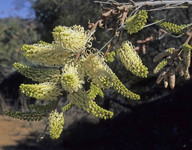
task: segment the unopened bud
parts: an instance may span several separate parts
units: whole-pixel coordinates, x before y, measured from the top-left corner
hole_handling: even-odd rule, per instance
[[[184,74],[185,79],[187,80],[191,79],[190,78],[189,70],[187,68]]]
[[[169,73],[169,85],[172,90],[175,86],[175,70],[172,68]]]
[[[180,68],[179,73],[180,76],[183,76],[184,74],[183,68]]]
[[[168,77],[169,76],[165,75],[164,80],[164,87],[167,88],[168,86]]]
[[[188,67],[189,69],[191,62],[191,51],[188,52],[184,51],[184,61],[187,69]]]
[[[181,68],[181,64],[179,63],[177,66],[175,71],[178,72]]]
[[[156,81],[156,84],[160,84],[161,80],[162,81],[166,74],[166,71],[164,71],[160,73]]]
[[[143,54],[146,54],[146,47],[144,43],[142,46],[142,50]]]

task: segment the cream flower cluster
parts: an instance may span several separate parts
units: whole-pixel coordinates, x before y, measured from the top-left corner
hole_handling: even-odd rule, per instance
[[[83,61],[82,66],[84,69],[89,78],[93,81],[92,82],[100,88],[103,89],[107,89],[111,87],[112,87],[117,90],[120,94],[128,98],[134,99],[136,100],[140,99],[140,96],[134,93],[127,89],[124,85],[118,78],[104,61],[104,60],[98,53],[92,54],[94,53],[90,53]],[[131,58],[126,58],[129,59]]]
[[[55,28],[52,33],[53,33],[53,38],[54,36],[55,43],[61,44],[62,46],[67,48],[71,50],[74,53],[76,53],[81,50],[84,49],[86,45],[91,43],[90,42],[91,38],[89,36],[89,31],[85,31],[83,27],[74,25],[76,26],[69,27],[63,26],[59,26],[55,27]],[[88,45],[90,46],[92,45]]]
[[[104,97],[104,94],[102,90],[99,86],[94,84],[94,83],[91,82],[90,89],[89,93],[88,94],[90,99],[94,100],[96,97],[98,95],[102,97]]]
[[[118,48],[117,54],[121,61],[125,67],[125,68],[131,72],[135,75],[143,78],[146,78],[148,73],[148,68],[144,66],[141,59],[137,53],[134,49],[134,47],[133,47],[131,42],[127,41],[125,41],[125,43],[124,41],[119,49]]]
[[[63,66],[70,61],[71,61],[73,56],[80,51],[84,50],[86,47],[90,47],[91,45],[91,39],[88,31],[85,31],[83,27],[74,25],[76,26],[71,27],[59,26],[55,27],[53,34],[54,40],[52,43],[41,42],[37,44],[29,45],[23,45],[22,49],[23,53],[26,57],[27,58],[33,60],[46,66]]]
[[[56,84],[51,82],[43,82],[45,83],[33,84],[21,84],[20,87],[21,92],[30,97],[31,97],[41,100],[56,100],[59,95],[62,95],[62,91],[63,92],[61,88]]]
[[[61,81],[62,88],[67,91],[71,93],[72,92],[77,92],[79,88],[80,89],[82,88],[82,84],[84,84],[84,80],[79,77],[82,76],[78,73],[78,69],[76,65],[75,67],[73,63],[69,65],[67,63],[65,66],[62,70]]]
[[[21,74],[33,80],[33,81],[40,82],[40,84],[23,84],[20,86],[21,92],[30,97],[36,98],[40,100],[56,100],[59,95],[61,95],[64,90],[70,93],[72,92],[76,92],[83,87],[82,84],[84,84],[84,76],[79,72],[78,65],[74,66],[74,63],[66,64],[64,68],[63,67],[62,72],[61,74],[59,69],[44,68],[40,69],[41,68],[35,68],[27,66],[17,63],[15,63],[14,66]]]
[[[163,59],[155,68],[153,72],[155,74],[156,74],[164,68],[168,63],[168,59]]]
[[[60,113],[56,112],[58,111],[54,111],[50,113],[49,116],[48,121],[49,119],[50,137],[53,139],[57,139],[59,138],[61,133],[63,130],[64,121],[64,117],[62,112]]]
[[[147,16],[147,12],[146,10],[142,10],[140,11],[136,14],[126,19],[126,25],[124,29],[127,30],[128,33],[131,34],[136,33],[142,29],[143,29],[144,26],[147,21],[148,15]]]
[[[85,71],[85,72],[95,85],[97,85],[101,88],[103,89],[107,89],[111,87],[112,87],[112,76],[110,68],[107,65],[104,61],[104,59],[97,53],[94,54],[92,53],[87,56],[87,57],[83,59],[82,64],[82,66]]]
[[[107,119],[112,118],[113,114],[113,112],[107,110],[102,108],[98,105],[94,102],[96,101],[91,100],[85,91],[81,89],[78,90],[78,91],[72,94],[71,92],[68,96],[68,97],[71,101],[71,103],[75,105],[79,108],[83,109],[89,113],[95,116],[103,119]]]
[[[135,100],[140,99],[140,96],[128,90],[106,63],[102,54],[98,49],[91,48],[91,43],[90,32],[84,30],[84,28],[79,26],[67,27],[57,26],[53,32],[54,41],[51,43],[40,42],[32,45],[24,45],[22,48],[23,54],[28,58],[44,66],[41,67],[31,67],[16,63],[14,65],[15,69],[19,71],[23,75],[39,83],[33,84],[21,84],[20,87],[21,92],[30,97],[35,98],[38,100],[47,100],[45,105],[41,105],[35,104],[30,107],[32,111],[29,113],[19,113],[19,115],[24,116],[22,118],[30,120],[30,114],[31,116],[31,120],[38,120],[49,114],[49,118],[50,135],[52,139],[58,139],[63,129],[64,120],[63,113],[69,109],[74,105],[97,117],[104,119],[112,118],[113,114],[114,113],[101,107],[94,101],[97,95],[103,97],[104,95],[103,90],[113,88],[119,93],[124,96]],[[118,50],[119,56],[124,64],[132,67],[132,72],[141,76],[145,76],[147,72],[140,59],[133,50],[132,44],[126,43]],[[62,108],[62,113],[57,112],[58,98],[63,95],[64,91],[66,91],[68,95],[67,96],[70,102]],[[87,92],[83,87],[84,82],[85,84],[85,78],[91,84]],[[108,58],[109,62],[114,61],[115,51],[109,53]],[[17,113],[9,112],[7,115],[18,117]],[[75,56],[79,56],[77,60],[75,60]],[[137,72],[133,70],[137,68]],[[24,115],[27,114],[27,117]]]
[[[37,68],[33,67],[25,66],[19,63],[14,63],[13,65],[15,69],[19,71],[19,73],[20,73],[26,77],[32,79],[33,81],[40,82],[48,82],[46,81],[58,83],[60,79],[60,73],[59,69],[43,68]]]
[[[63,45],[55,44],[49,44],[41,43],[39,44],[27,45],[23,45],[21,49],[23,51],[23,55],[27,58],[39,63],[45,66],[62,66],[72,60],[71,59],[71,58],[74,54],[65,47],[61,46]]]

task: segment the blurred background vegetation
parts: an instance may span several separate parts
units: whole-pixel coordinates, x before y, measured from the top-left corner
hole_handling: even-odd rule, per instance
[[[150,73],[148,79],[141,79],[132,75],[131,73],[127,72],[120,62],[116,59],[110,66],[126,86],[133,91],[141,95],[143,101],[131,101],[120,96],[114,91],[105,91],[105,100],[98,99],[98,103],[104,107],[113,111],[115,115],[114,119],[107,121],[102,121],[91,116],[80,110],[74,109],[66,113],[66,124],[62,139],[55,143],[53,142],[45,143],[50,139],[46,139],[42,143],[31,146],[19,143],[15,149],[29,149],[31,148],[48,149],[53,147],[71,149],[115,149],[144,150],[173,150],[192,146],[192,129],[190,128],[192,116],[192,97],[191,93],[192,87],[192,81],[186,81],[178,77],[175,90],[164,89],[162,85],[155,85],[156,77],[151,73],[155,65],[152,62],[153,57],[161,51],[167,48],[175,46],[177,49],[186,39],[185,35],[184,37],[175,39],[171,37],[166,37],[163,39],[154,41],[146,46],[147,50],[147,55],[139,53],[144,63],[149,69]],[[52,37],[51,32],[54,27],[58,25],[70,26],[75,24],[83,26],[88,30],[88,21],[95,22],[100,13],[100,5],[91,0],[22,0],[23,3],[30,2],[32,7],[31,9],[35,14],[35,18],[29,19],[22,19],[18,17],[12,17],[0,19],[0,112],[2,115],[3,109],[19,109],[28,110],[27,103],[35,101],[26,97],[19,92],[19,85],[24,82],[32,82],[16,72],[13,68],[12,64],[17,61],[30,64],[21,54],[20,49],[23,44],[32,44],[42,40],[46,42],[52,42]],[[164,19],[179,24],[192,23],[192,7],[190,6],[186,9],[163,10],[149,13],[154,17],[160,19]],[[130,39],[136,47],[136,41],[145,39],[151,35],[159,27],[155,25],[140,32],[132,36],[128,36],[125,32],[122,40]],[[99,49],[109,36],[107,31],[102,31],[98,30],[96,34],[97,40],[93,45]],[[20,1],[14,0],[15,6],[22,6]],[[34,143],[35,139],[32,140],[26,139],[25,143]],[[8,150],[11,147],[3,147]],[[118,2],[126,2],[122,0]]]

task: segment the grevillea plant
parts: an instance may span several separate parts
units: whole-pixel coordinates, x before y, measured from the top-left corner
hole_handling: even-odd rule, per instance
[[[111,62],[117,57],[119,61],[121,61],[126,70],[130,71],[134,75],[143,78],[147,78],[148,72],[148,68],[143,64],[142,60],[138,54],[137,49],[129,40],[125,41],[120,41],[122,33],[125,29],[129,35],[135,34],[144,28],[151,25],[146,25],[148,17],[147,10],[142,9],[145,3],[133,3],[131,0],[131,3],[125,4],[114,2],[104,3],[109,7],[102,7],[103,11],[100,18],[94,23],[89,23],[89,30],[85,31],[83,27],[76,25],[71,27],[61,26],[54,27],[52,34],[54,39],[52,43],[41,42],[31,45],[24,45],[21,49],[25,57],[39,64],[42,67],[37,67],[25,66],[17,62],[14,64],[14,68],[20,72],[23,75],[38,83],[32,84],[21,84],[20,87],[21,92],[30,97],[35,98],[40,101],[46,101],[46,104],[40,105],[36,104],[30,105],[31,111],[29,112],[16,112],[6,111],[5,114],[15,118],[31,121],[38,121],[48,116],[48,123],[51,139],[58,139],[63,129],[64,121],[64,113],[72,107],[75,106],[86,111],[96,117],[103,119],[109,119],[113,117],[113,112],[100,107],[95,101],[96,96],[104,97],[104,90],[113,88],[121,95],[129,99],[140,100],[140,95],[137,94],[128,89],[120,80],[108,65]],[[160,20],[155,20],[153,24],[157,24],[164,29],[164,34],[172,35],[172,33],[178,34],[182,36],[187,34],[188,38],[184,44],[179,49],[175,48],[170,48],[163,51],[154,58],[154,62],[157,62],[163,59],[154,70],[155,75],[160,72],[160,74],[157,80],[158,85],[163,79],[165,87],[169,84],[172,89],[175,85],[175,73],[177,72],[186,79],[190,79],[189,69],[191,62],[191,52],[192,48],[189,42],[192,36],[190,24],[184,25],[178,25]],[[99,50],[92,46],[93,36],[97,28],[112,30],[113,34],[110,40]],[[64,106],[60,106],[59,102],[64,93],[67,93],[67,98],[70,102]],[[159,37],[152,37],[137,43],[144,44]],[[109,22],[113,18],[118,18],[118,22]],[[121,45],[116,44],[114,47],[114,41],[119,41]],[[88,85],[89,89],[85,90],[85,84]],[[112,29],[110,24],[114,24]]]

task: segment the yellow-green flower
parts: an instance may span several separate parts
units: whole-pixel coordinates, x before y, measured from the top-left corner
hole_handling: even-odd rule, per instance
[[[58,83],[60,79],[60,73],[59,69],[42,68],[37,68],[21,65],[23,64],[18,63],[14,63],[13,65],[16,70],[17,70],[23,75],[28,78],[32,79],[33,81],[40,82],[53,82]]]
[[[119,93],[125,97],[130,98],[135,100],[139,100],[140,99],[140,95],[134,93],[127,89],[124,84],[120,81],[118,77],[114,74],[113,84],[113,88]]]
[[[118,48],[117,54],[123,64],[127,70],[131,71],[134,75],[144,78],[146,78],[148,73],[148,68],[144,66],[141,59],[137,53],[134,49],[134,47],[133,47],[131,42],[127,41],[125,41],[125,43],[124,41],[119,49]]]
[[[189,44],[183,44],[182,47],[185,52],[191,52],[192,48]]]
[[[72,107],[72,103],[70,102],[62,108],[62,111],[65,112],[68,110]]]
[[[40,112],[27,112],[15,111],[17,112],[9,111],[5,111],[4,114],[5,115],[18,119],[22,120],[33,121],[39,121],[43,119],[44,115],[44,113]]]
[[[69,49],[60,44],[54,44],[56,43],[49,44],[39,43],[41,44],[26,45],[26,44],[22,46],[21,50],[23,51],[23,55],[27,58],[39,63],[45,66],[62,66],[72,60],[72,56],[74,56],[74,53]]]
[[[189,68],[191,63],[191,53],[192,47],[188,44],[183,44],[182,49],[183,47],[184,53],[184,59],[186,67],[187,68]]]
[[[110,69],[106,63],[105,63],[103,58],[97,54],[95,54],[91,53],[90,55],[85,58],[84,59],[82,62],[82,67],[84,68],[85,72],[89,77],[95,85],[97,85],[102,88],[105,89],[106,89],[112,86],[112,76],[113,76]]]
[[[69,27],[63,26],[59,26],[55,27],[52,33],[53,33],[53,35],[55,42],[60,44],[64,47],[71,50],[73,53],[77,53],[78,51],[83,50],[87,45],[91,46],[90,44],[90,40],[91,40],[89,31],[85,31],[83,27],[74,25],[75,26]]]
[[[49,113],[56,107],[57,103],[57,101],[50,101],[50,102],[44,105],[40,104],[32,104],[28,107],[31,107],[29,108],[36,112]]]
[[[142,10],[140,11],[136,14],[126,19],[126,25],[124,29],[127,30],[128,33],[131,34],[136,33],[142,29],[143,29],[144,26],[147,21],[148,15],[147,16],[147,12],[146,10]]]
[[[49,82],[44,82],[46,83],[34,84],[21,84],[20,86],[21,92],[30,97],[31,97],[41,100],[57,100],[57,97],[61,95],[62,95],[62,90],[57,84]]]
[[[61,79],[61,84],[63,89],[69,92],[77,92],[79,88],[80,89],[82,88],[82,84],[84,84],[84,82],[80,76],[82,76],[78,73],[78,69],[76,65],[75,67],[73,63],[71,64],[66,64],[64,68],[62,70],[63,74],[62,72]]]
[[[106,58],[105,56],[105,61],[108,63],[110,63],[114,61],[115,59],[115,51],[111,51],[113,52],[108,52]]]
[[[172,33],[181,34],[185,33],[186,32],[189,27],[190,29],[190,26],[187,26],[190,24],[179,25],[169,22],[163,21],[161,21],[156,24],[158,24],[162,27],[166,29],[168,31]],[[156,21],[158,21],[157,19]]]
[[[168,59],[163,59],[156,67],[153,72],[155,73],[153,74],[156,74],[165,67],[168,63]]]
[[[54,31],[53,32],[54,41],[51,43],[39,42],[38,44],[28,45],[23,45],[22,50],[25,57],[32,60],[42,64],[46,66],[63,66],[67,63],[68,63],[72,60],[76,53],[87,48],[87,47],[91,47],[91,43],[92,37],[91,39],[89,31],[85,31],[83,27],[74,25],[76,26],[71,27],[59,26],[55,27]]]
[[[99,86],[94,84],[94,83],[91,82],[90,88],[90,92],[88,94],[90,98],[90,99],[94,100],[96,97],[98,95],[102,97],[104,97],[104,94],[102,90]]]
[[[57,139],[59,138],[62,131],[63,131],[64,119],[63,112],[59,113],[56,111],[54,111],[50,113],[49,116],[48,120],[49,120],[50,135],[51,139]]]
[[[71,101],[71,103],[75,105],[79,108],[83,109],[89,113],[95,116],[103,119],[107,119],[112,118],[113,114],[113,112],[107,110],[102,108],[99,106],[92,100],[90,98],[86,93],[84,90],[80,89],[77,92],[71,93],[68,95],[68,97]]]
[[[107,89],[111,87],[112,87],[117,90],[120,94],[128,98],[135,99],[140,99],[140,96],[128,90],[113,72],[106,63],[105,63],[103,58],[97,54],[91,54],[83,60],[83,64],[82,66],[84,69],[86,73],[90,78],[94,84],[103,89]],[[135,65],[135,64],[132,64],[132,66]],[[132,62],[134,63],[134,61]]]

